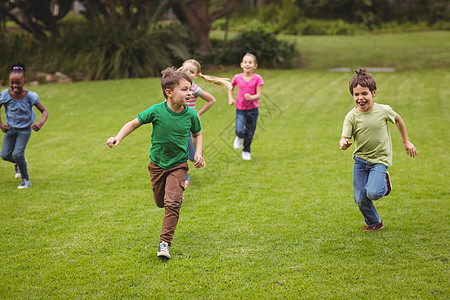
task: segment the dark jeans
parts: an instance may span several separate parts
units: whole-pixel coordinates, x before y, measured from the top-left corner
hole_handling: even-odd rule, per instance
[[[236,113],[235,132],[236,136],[244,139],[243,146],[243,151],[247,152],[251,152],[250,148],[256,128],[259,111],[257,108],[249,110],[242,110],[236,109]]]
[[[15,128],[11,127],[5,134],[4,137],[1,152],[1,157],[3,160],[11,162],[17,164],[20,170],[22,178],[29,180],[29,177],[27,167],[27,163],[24,155],[26,146],[30,138],[31,134],[31,127],[23,128]]]
[[[186,174],[187,174],[189,168],[187,162],[182,163],[170,169],[164,169],[160,167],[152,162],[151,161],[148,167],[151,178],[151,183],[155,204],[161,208],[165,208],[165,212],[159,242],[166,241],[170,246],[173,239],[174,232],[178,222],[181,205],[182,197],[185,187]]]

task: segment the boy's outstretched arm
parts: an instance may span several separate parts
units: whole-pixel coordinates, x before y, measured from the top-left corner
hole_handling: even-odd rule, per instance
[[[409,140],[405,124],[401,117],[397,114],[395,118],[395,123],[401,135],[403,144],[406,152],[410,157],[416,157],[417,155],[417,151],[415,147]]]
[[[192,134],[193,143],[196,150],[195,156],[194,159],[194,167],[197,168],[203,167],[203,169],[206,167],[205,162],[203,157],[202,146],[202,136],[201,132],[199,132],[195,134]]]
[[[106,144],[112,149],[113,145],[118,146],[122,139],[124,138],[136,129],[140,127],[142,125],[137,118],[125,124],[116,136],[117,137],[111,137],[107,140]]]
[[[352,142],[350,142],[348,137],[343,137],[345,136],[341,137],[341,139],[339,143],[340,150],[345,150],[351,146],[352,144]]]

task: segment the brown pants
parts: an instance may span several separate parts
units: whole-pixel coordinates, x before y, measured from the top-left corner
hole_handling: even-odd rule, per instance
[[[153,195],[156,205],[161,208],[165,208],[165,212],[159,242],[166,241],[170,246],[173,239],[174,232],[178,222],[181,205],[182,197],[185,187],[185,182],[188,170],[188,166],[187,162],[182,163],[170,169],[164,169],[160,167],[152,162],[151,161],[148,167],[150,173]]]

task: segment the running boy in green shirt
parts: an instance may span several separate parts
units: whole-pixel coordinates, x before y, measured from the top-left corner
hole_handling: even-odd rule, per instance
[[[406,153],[411,157],[417,157],[416,148],[409,140],[405,124],[402,119],[390,106],[374,103],[373,98],[376,93],[376,83],[372,75],[363,68],[358,68],[349,83],[349,88],[354,100],[356,107],[349,112],[345,118],[343,126],[342,135],[339,145],[341,150],[345,150],[353,144],[349,139],[353,137],[355,142],[353,178],[354,194],[354,199],[364,217],[366,224],[364,230],[370,231],[382,229],[383,223],[372,201],[388,195],[392,187],[387,169],[392,163],[392,149],[391,138],[387,122],[395,123],[400,133]]]
[[[193,141],[196,150],[194,168],[205,167],[202,151],[201,123],[195,110],[187,107],[191,94],[191,87],[192,81],[187,73],[178,71],[174,68],[166,68],[162,73],[161,85],[164,96],[167,101],[154,105],[138,115],[137,118],[125,124],[116,136],[107,139],[107,145],[111,148],[118,145],[126,136],[144,124],[153,123],[151,139],[150,157],[151,161],[148,167],[150,172],[153,195],[156,205],[161,208],[165,208],[157,255],[161,257],[170,258],[169,247],[173,239],[174,232],[179,218],[179,212],[181,207],[185,185],[184,185],[188,170],[188,145],[189,133],[192,132]]]

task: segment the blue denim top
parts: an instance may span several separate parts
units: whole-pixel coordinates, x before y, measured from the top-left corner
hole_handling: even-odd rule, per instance
[[[36,118],[35,114],[33,110],[33,106],[39,103],[39,99],[38,95],[34,92],[28,91],[27,95],[22,99],[18,100],[12,98],[9,93],[8,89],[1,91],[0,98],[0,104],[5,105],[5,115],[8,126],[16,128],[26,128],[30,126],[35,122]]]

